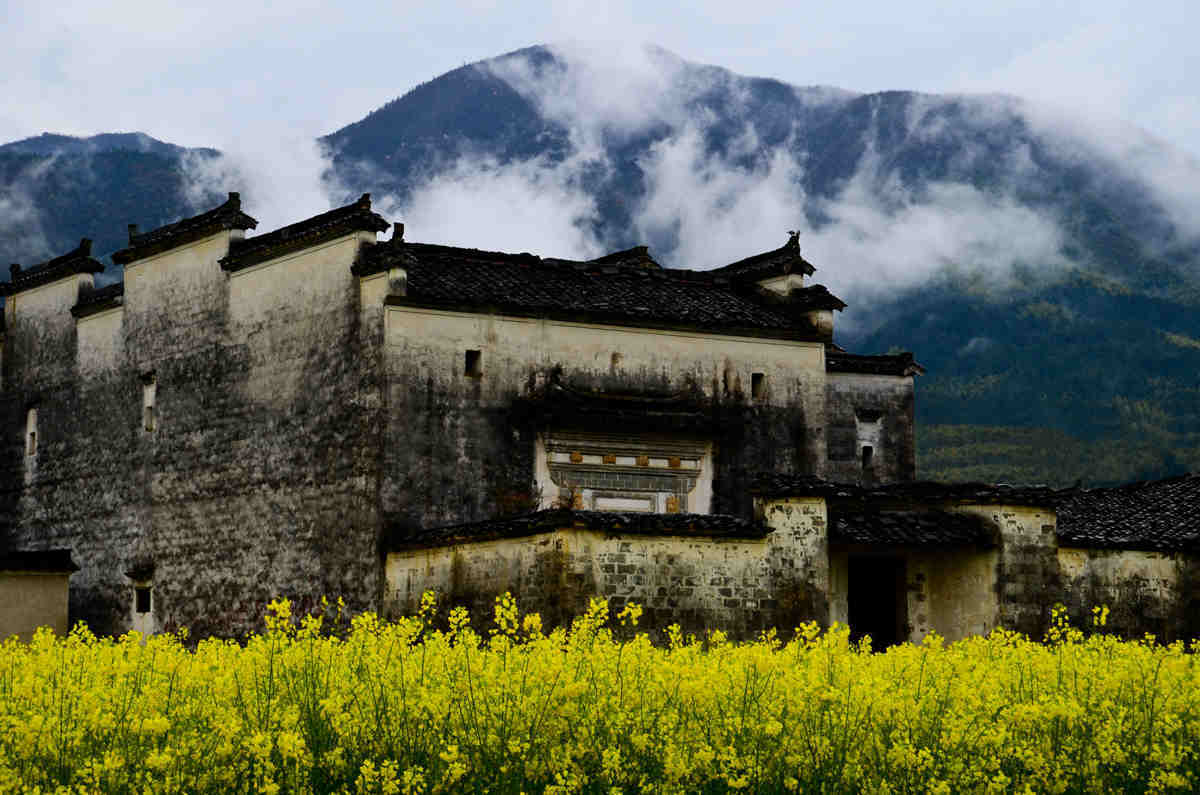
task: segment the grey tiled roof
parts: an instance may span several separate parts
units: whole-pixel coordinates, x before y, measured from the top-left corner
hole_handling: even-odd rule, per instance
[[[912,511],[871,511],[859,506],[834,506],[830,512],[830,540],[848,543],[912,546],[936,545],[941,546],[958,545],[995,546],[995,533],[989,522],[981,516],[932,510]]]
[[[916,505],[954,504],[1009,505],[1052,508],[1076,493],[1071,489],[1056,490],[1045,486],[1026,486],[1003,484],[971,483],[943,483],[928,481],[899,482],[868,487],[851,484],[834,483],[810,476],[764,473],[753,478],[750,489],[754,494],[765,497],[821,497],[831,500],[851,500],[879,505],[911,504]]]
[[[70,310],[75,317],[82,317],[122,305],[124,291],[124,282],[118,282],[109,285],[81,293],[76,305]]]
[[[78,566],[73,562],[70,549],[49,549],[47,550],[0,550],[0,571],[57,572],[69,573],[80,570]]]
[[[827,350],[826,359],[826,369],[829,372],[906,376],[925,373],[924,368],[914,360],[913,354],[908,352],[891,355],[860,355],[837,351]]]
[[[1059,507],[1057,527],[1060,546],[1171,551],[1200,551],[1200,475],[1188,474],[1162,480],[1127,484],[1120,487],[1078,490]]]
[[[254,229],[258,222],[241,210],[240,193],[230,191],[227,201],[214,209],[144,233],[138,233],[135,226],[130,226],[128,247],[113,253],[112,258],[115,263],[123,265],[203,238],[223,230],[237,229],[241,230]]]
[[[363,194],[357,201],[267,233],[245,239],[232,241],[229,253],[219,261],[224,270],[234,271],[298,250],[357,231],[383,232],[391,225],[371,209],[370,194]]]
[[[561,509],[549,509],[523,515],[407,532],[394,527],[389,533],[387,545],[390,550],[433,547],[506,538],[516,538],[551,532],[565,528],[575,528],[622,535],[686,536],[718,538],[763,538],[771,531],[764,523],[733,516],[714,514],[669,514],[623,513]]]
[[[386,242],[365,246],[354,269],[359,275],[380,272],[397,265],[407,269],[407,296],[394,302],[475,311],[480,310],[629,325],[678,327],[799,339],[816,339],[815,330],[803,313],[815,308],[836,308],[843,304],[820,285],[796,292],[794,301],[777,301],[763,296],[755,285],[738,284],[716,272],[660,268],[641,247],[589,261],[542,258],[528,253],[512,254],[430,244]]]
[[[756,281],[792,273],[810,275],[815,272],[815,267],[801,256],[798,235],[793,232],[785,245],[777,249],[748,257],[712,271],[716,275],[725,277],[737,281]]]
[[[10,267],[10,281],[0,286],[3,295],[10,295],[55,281],[74,274],[103,272],[104,265],[90,256],[92,243],[91,239],[83,238],[78,247],[69,252],[39,264],[23,269],[16,263]]]

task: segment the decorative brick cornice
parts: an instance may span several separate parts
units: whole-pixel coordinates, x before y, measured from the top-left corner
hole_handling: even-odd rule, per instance
[[[129,225],[129,246],[114,253],[111,257],[115,263],[124,265],[204,238],[224,230],[247,230],[257,227],[257,221],[241,210],[240,193],[230,191],[227,201],[212,210],[166,225],[145,233],[138,233],[136,225]]]
[[[103,264],[91,257],[92,240],[84,237],[76,249],[52,259],[25,269],[18,264],[10,265],[10,282],[0,285],[0,290],[5,295],[11,295],[73,275],[83,273],[98,273],[104,270]]]

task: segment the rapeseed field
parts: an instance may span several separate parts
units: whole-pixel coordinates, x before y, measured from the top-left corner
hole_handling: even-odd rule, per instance
[[[948,645],[935,638],[877,653],[851,643],[845,628],[802,627],[786,645],[769,634],[752,644],[732,644],[718,633],[696,640],[673,632],[658,646],[637,631],[637,606],[613,616],[599,601],[568,630],[544,631],[536,614],[521,616],[511,597],[498,599],[493,627],[472,628],[461,609],[436,623],[434,599],[427,595],[421,615],[391,623],[363,614],[342,626],[335,606],[323,617],[293,617],[287,601],[272,603],[264,632],[241,643],[205,639],[192,647],[179,635],[101,639],[80,628],[60,639],[45,631],[26,644],[11,640],[0,646],[0,792],[345,792],[350,793],[533,792],[1129,792],[1196,791],[1200,777],[1200,691],[1195,654],[1186,646],[1127,641],[1067,627],[1060,610],[1050,636],[1037,642],[1004,631]]]

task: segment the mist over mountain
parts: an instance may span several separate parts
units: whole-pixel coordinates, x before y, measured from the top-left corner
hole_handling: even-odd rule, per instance
[[[190,149],[159,141],[141,133],[103,134],[85,138],[47,133],[0,146],[0,256],[6,262],[35,263],[70,249],[83,237],[94,238],[97,250],[108,253],[126,244],[126,224],[136,221],[146,228],[168,223],[193,212],[196,197],[190,187],[185,164],[218,158],[220,153],[212,149]]]
[[[911,348],[930,373],[917,381],[921,476],[1052,482],[1114,482],[1200,467],[1200,163],[1126,122],[1080,116],[1006,96],[951,96],[899,91],[859,94],[828,87],[802,87],[691,63],[653,46],[606,49],[538,46],[448,72],[320,140],[320,152],[289,166],[244,152],[182,149],[135,133],[73,139],[49,134],[0,147],[0,244],[12,261],[32,262],[94,236],[101,252],[118,248],[128,222],[147,228],[205,208],[226,190],[242,190],[252,214],[293,221],[371,191],[378,209],[407,224],[411,239],[582,258],[641,243],[667,265],[711,268],[781,244],[795,228],[821,282],[852,304],[839,319],[838,343],[862,353]]]

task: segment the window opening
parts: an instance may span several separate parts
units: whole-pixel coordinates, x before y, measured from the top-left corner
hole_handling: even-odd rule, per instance
[[[465,353],[465,368],[464,373],[467,377],[478,378],[482,376],[482,370],[481,351],[477,350],[467,350]]]
[[[37,453],[37,425],[38,417],[36,408],[29,408],[27,414],[27,456],[35,456]]]
[[[143,426],[145,431],[152,432],[156,430],[157,421],[156,414],[156,380],[153,374],[143,376]]]
[[[151,612],[151,590],[150,586],[137,586],[135,589],[135,612],[139,614],[145,614]]]
[[[762,399],[765,394],[765,374],[760,372],[754,372],[751,379],[752,397],[755,399]]]
[[[862,449],[862,467],[864,471],[871,469],[873,466],[873,447],[869,445],[864,445]]]

